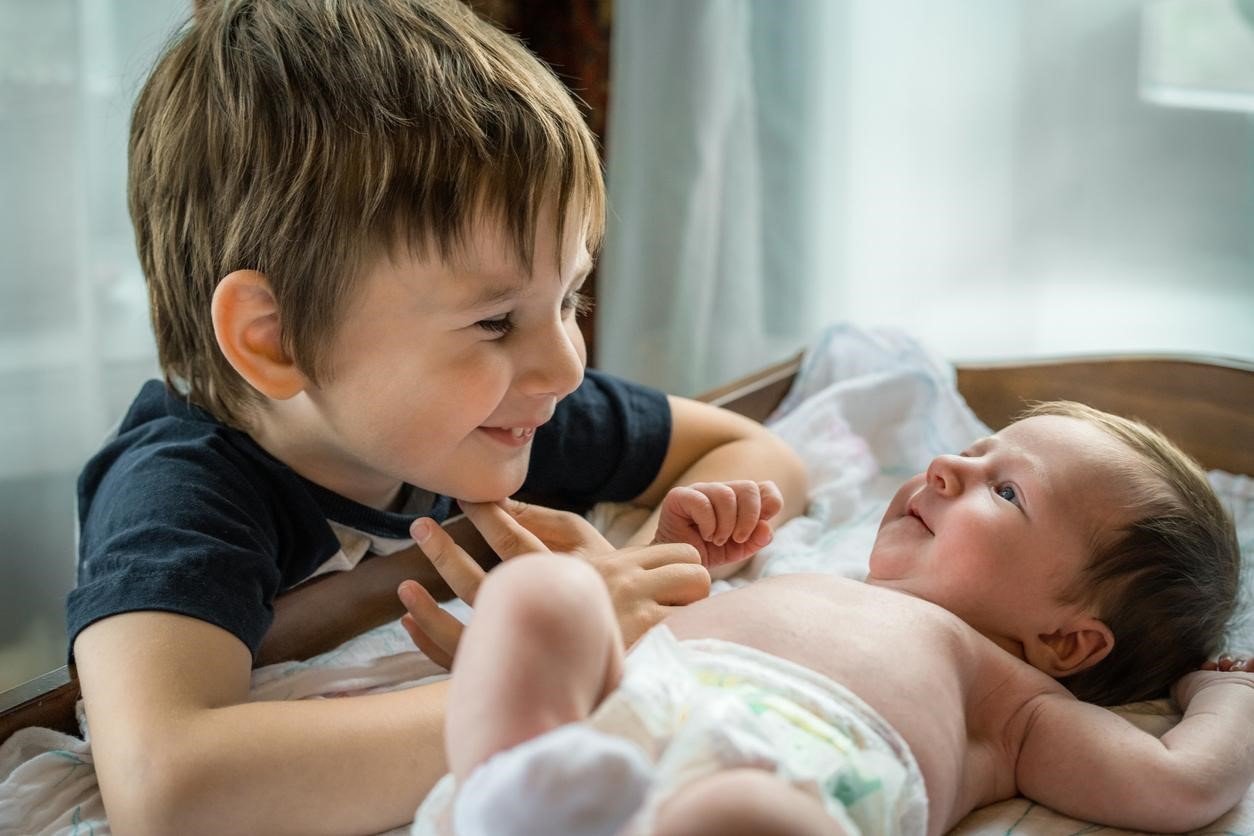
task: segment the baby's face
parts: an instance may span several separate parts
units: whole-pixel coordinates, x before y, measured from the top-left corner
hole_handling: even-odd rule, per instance
[[[1063,603],[1060,597],[1085,568],[1096,534],[1115,525],[1121,498],[1111,492],[1116,483],[1111,462],[1126,461],[1134,454],[1096,427],[1074,417],[1043,416],[1026,419],[976,443],[961,454],[940,456],[898,490],[884,515],[870,559],[869,583],[903,590],[947,608],[988,637],[1017,645],[1032,637],[1051,634],[1080,605]]]

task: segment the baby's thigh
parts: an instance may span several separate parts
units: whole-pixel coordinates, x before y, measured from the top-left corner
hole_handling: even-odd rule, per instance
[[[656,816],[654,833],[658,836],[841,836],[847,832],[826,811],[821,801],[772,774],[758,769],[740,768],[721,772],[698,779],[679,790],[663,803]]]

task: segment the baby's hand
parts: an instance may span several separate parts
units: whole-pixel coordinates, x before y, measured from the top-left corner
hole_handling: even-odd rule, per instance
[[[1225,653],[1216,660],[1204,662],[1201,666],[1202,671],[1239,671],[1254,672],[1254,658],[1234,657]]]
[[[1208,688],[1218,686],[1222,687],[1235,685],[1250,688],[1250,693],[1254,695],[1254,659],[1236,658],[1225,655],[1216,660],[1203,663],[1201,670],[1185,675],[1172,687],[1172,695],[1181,710],[1185,710],[1197,695]]]
[[[695,547],[700,554],[703,565],[710,568],[747,559],[772,541],[772,532],[767,522],[779,512],[783,506],[782,495],[774,482],[737,481],[696,483],[671,489],[662,501],[654,543],[686,543]]]

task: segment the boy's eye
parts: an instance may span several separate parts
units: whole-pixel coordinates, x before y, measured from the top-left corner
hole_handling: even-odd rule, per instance
[[[585,315],[591,311],[592,307],[592,301],[590,297],[580,292],[575,291],[563,298],[562,305],[563,314],[573,312],[577,317]]]
[[[476,326],[487,332],[500,336],[504,336],[514,329],[514,322],[511,314],[506,314],[498,318],[481,320],[476,323]]]
[[[1019,503],[1019,499],[1016,488],[1010,484],[1003,484],[996,487],[995,492],[1002,498],[1007,501],[1017,505]]]

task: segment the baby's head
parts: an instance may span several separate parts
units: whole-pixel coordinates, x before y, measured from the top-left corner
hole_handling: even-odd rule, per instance
[[[1106,706],[1163,696],[1172,683],[1215,653],[1237,604],[1241,557],[1234,525],[1210,485],[1202,468],[1161,433],[1143,424],[1069,401],[1040,404],[1026,415],[1071,417],[1093,425],[1132,451],[1133,458],[1112,463],[1121,485],[1120,525],[1096,535],[1087,567],[1065,595],[1069,600],[1091,602],[1114,636],[1114,647],[1102,662],[1063,681],[1081,699]]]
[[[574,225],[594,252],[603,230],[604,193],[596,144],[572,98],[551,71],[514,39],[482,21],[459,0],[209,0],[166,48],[136,100],[130,142],[129,200],[160,359],[168,381],[225,422],[241,425],[259,397],[220,349],[211,310],[219,281],[236,271],[256,271],[273,297],[283,348],[311,382],[326,376],[337,326],[353,301],[356,282],[381,258],[449,259],[478,234],[486,218],[512,246],[518,262],[530,268],[541,214],[555,215],[558,241]]]
[[[1072,402],[1039,404],[997,435],[976,442],[959,456],[942,456],[898,491],[886,513],[871,556],[869,582],[903,590],[946,607],[1005,648],[1061,680],[1081,699],[1101,704],[1117,704],[1161,695],[1169,684],[1212,654],[1235,605],[1240,559],[1233,527],[1200,468],[1161,434],[1143,425]]]

